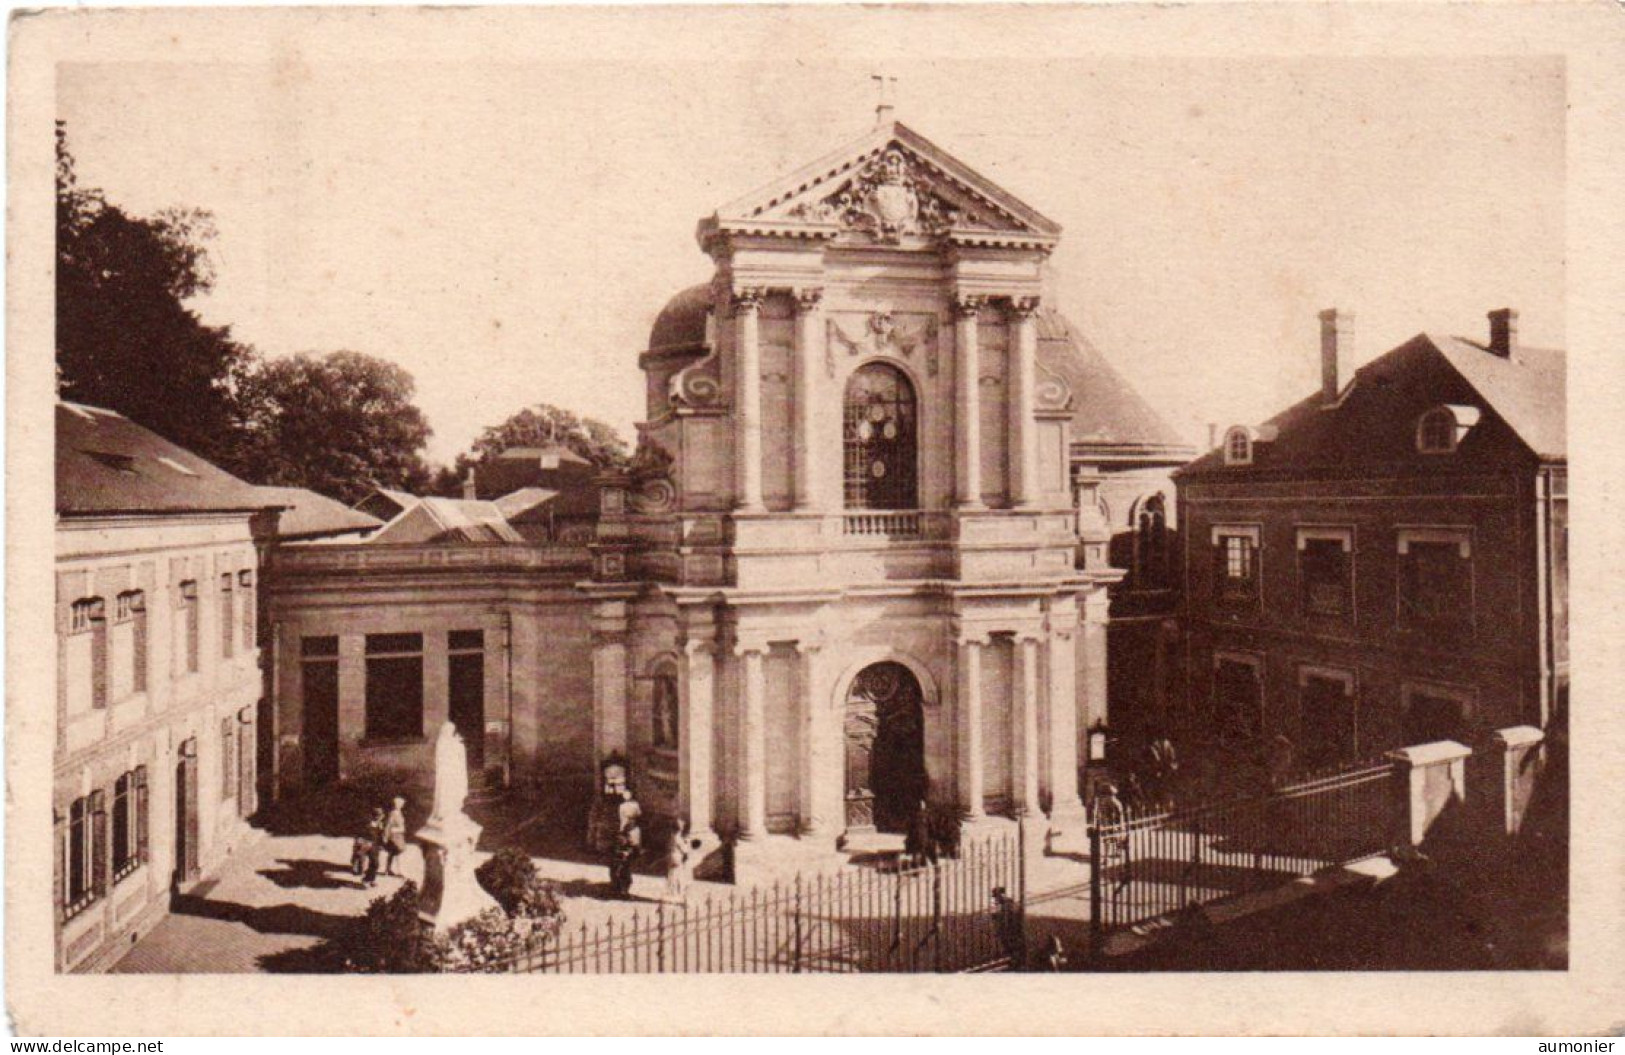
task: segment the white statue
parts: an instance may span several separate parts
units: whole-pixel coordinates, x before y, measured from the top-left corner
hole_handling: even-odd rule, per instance
[[[434,793],[430,822],[444,821],[462,814],[468,791],[467,752],[466,745],[452,723],[448,721],[443,723],[435,743],[434,762]]]
[[[419,901],[420,917],[441,932],[497,904],[478,882],[474,872],[474,852],[482,828],[462,811],[468,794],[468,768],[466,744],[449,721],[442,725],[434,745],[434,785],[432,813],[416,837],[424,848],[424,878]]]

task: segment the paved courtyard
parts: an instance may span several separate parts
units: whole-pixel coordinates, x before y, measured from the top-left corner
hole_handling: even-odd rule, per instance
[[[338,933],[347,920],[363,914],[372,898],[389,895],[408,879],[422,881],[422,853],[413,845],[399,864],[404,878],[381,877],[371,890],[349,871],[351,831],[365,814],[366,799],[349,792],[328,798],[303,802],[268,819],[251,842],[239,848],[220,873],[176,900],[172,913],[144,936],[112,970],[142,973],[235,973],[300,969],[301,952]],[[531,854],[542,874],[560,885],[568,928],[594,927],[611,918],[622,921],[651,912],[665,889],[652,861],[644,861],[635,877],[630,901],[609,899],[605,863],[581,848],[574,808],[552,816],[535,800],[516,797],[501,803],[470,808],[486,829],[481,841],[481,860],[498,846],[520,845]],[[1072,856],[1031,859],[1027,886],[1044,901],[1043,916],[1081,928],[1088,918],[1087,864]],[[697,881],[689,898],[693,905],[739,892],[732,884]],[[878,836],[867,841],[859,858],[873,861],[902,846],[900,837]],[[413,831],[422,817],[410,816]]]

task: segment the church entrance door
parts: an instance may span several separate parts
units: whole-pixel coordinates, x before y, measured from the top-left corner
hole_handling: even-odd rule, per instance
[[[905,829],[913,811],[926,795],[927,781],[924,761],[923,694],[918,682],[907,666],[890,661],[873,664],[859,673],[847,695],[845,723],[846,767],[846,828],[850,831],[875,830],[898,833]]]

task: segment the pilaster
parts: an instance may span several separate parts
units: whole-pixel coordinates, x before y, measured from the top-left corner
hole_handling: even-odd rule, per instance
[[[741,782],[739,818],[739,837],[743,840],[766,838],[766,787],[765,668],[766,642],[751,642],[738,643],[733,650],[740,663],[739,690],[740,694],[741,754],[738,776]]]
[[[714,640],[691,636],[683,642],[681,657],[679,782],[679,809],[693,835],[703,838],[714,834],[714,767],[713,763],[716,647]]]
[[[982,690],[982,652],[987,642],[986,636],[960,634],[957,644],[957,710],[958,740],[956,757],[959,804],[969,822],[984,819],[985,790],[982,725],[983,717]]]
[[[600,601],[595,608],[592,621],[593,637],[593,718],[594,768],[611,753],[627,753],[627,714],[628,692],[626,635],[627,631],[627,604],[622,601]]]
[[[830,775],[833,771],[831,766],[832,716],[830,706],[824,697],[821,673],[825,642],[821,636],[810,636],[795,642],[799,658],[798,693],[801,705],[800,719],[802,731],[798,776],[799,832],[804,837],[823,836],[835,826],[835,817],[828,813]]]
[[[1019,508],[1031,507],[1037,502],[1038,494],[1035,407],[1037,334],[1035,318],[1040,299],[1034,297],[1012,298],[1010,306],[1013,354],[1010,374],[1012,383],[1009,412],[1009,471],[1011,504]]]
[[[792,403],[794,442],[793,450],[794,504],[798,511],[811,511],[819,505],[818,467],[823,461],[813,455],[821,446],[819,432],[821,398],[819,392],[819,363],[823,340],[821,302],[824,291],[819,287],[805,287],[795,291],[795,326],[796,386]]]
[[[737,507],[744,511],[762,511],[761,380],[759,333],[759,310],[766,291],[759,287],[744,287],[734,291],[732,306],[735,325],[735,366],[734,418],[736,433]]]
[[[956,426],[956,503],[960,508],[982,509],[980,414],[980,375],[977,320],[986,299],[979,296],[957,295],[954,300],[956,361],[955,370],[956,394],[955,420]]]
[[[1039,809],[1040,768],[1038,707],[1039,703],[1039,635],[1033,631],[1019,631],[1015,638],[1014,657],[1017,668],[1013,691],[1011,713],[1013,724],[1011,741],[1014,749],[1012,786],[1014,811],[1018,816],[1032,814]]]

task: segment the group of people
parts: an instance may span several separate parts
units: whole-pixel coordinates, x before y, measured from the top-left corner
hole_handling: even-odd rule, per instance
[[[641,807],[630,788],[622,787],[618,792],[620,802],[615,807],[616,830],[609,849],[609,877],[612,896],[623,899],[631,896],[633,868],[643,849],[644,843]],[[680,820],[670,838],[665,856],[666,901],[681,904],[686,903],[693,876],[695,852],[701,847],[699,841],[692,838],[685,823]]]
[[[397,877],[402,874],[396,870],[396,863],[406,849],[407,827],[404,810],[407,800],[396,795],[388,812],[381,805],[373,808],[362,832],[355,838],[352,848],[351,870],[353,874],[361,878],[365,887],[376,887],[382,859],[384,865],[383,874]]]

